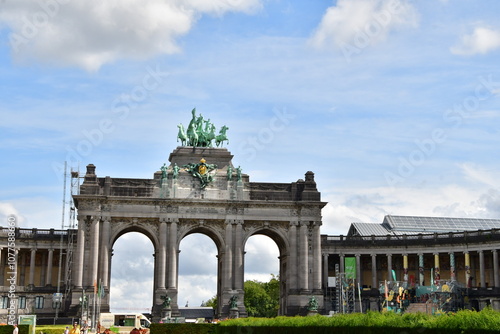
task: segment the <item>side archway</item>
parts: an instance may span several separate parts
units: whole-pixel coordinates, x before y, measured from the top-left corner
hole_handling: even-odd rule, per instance
[[[110,312],[133,313],[131,312],[150,313],[153,300],[154,290],[154,272],[155,264],[154,247],[152,241],[145,234],[131,231],[120,235],[113,244],[113,250],[110,262],[110,289],[109,296]]]

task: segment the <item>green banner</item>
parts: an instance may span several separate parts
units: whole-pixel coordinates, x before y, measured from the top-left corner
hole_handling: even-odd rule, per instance
[[[345,257],[344,262],[344,271],[347,279],[355,279],[356,277],[356,258],[354,257]]]

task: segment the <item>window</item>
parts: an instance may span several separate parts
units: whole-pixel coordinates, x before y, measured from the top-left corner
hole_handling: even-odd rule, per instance
[[[7,309],[9,305],[9,298],[6,296],[2,296],[1,299],[1,305],[0,305],[2,309]]]
[[[24,296],[20,296],[18,300],[18,308],[21,309],[25,309],[26,307],[26,297]]]
[[[38,309],[43,309],[44,305],[44,297],[42,296],[36,296],[35,299],[35,308]]]

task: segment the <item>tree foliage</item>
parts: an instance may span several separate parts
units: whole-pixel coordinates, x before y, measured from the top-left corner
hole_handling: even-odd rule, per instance
[[[205,302],[206,301],[202,302],[201,306],[204,307],[212,307],[215,311],[217,308],[217,297],[215,294],[215,296]]]
[[[280,292],[279,289],[280,285],[279,278],[271,274],[271,278],[269,282],[260,282],[255,280],[251,281],[245,281],[244,286],[245,295],[244,302],[248,316],[257,317],[274,317],[278,315],[279,303],[279,296]]]
[[[265,317],[269,318],[277,316],[279,308],[280,286],[279,277],[272,274],[269,282],[260,282],[256,280],[249,280],[244,282],[244,304],[249,317]],[[218,301],[216,296],[215,296],[205,302],[202,302],[201,306],[211,307],[216,311]]]

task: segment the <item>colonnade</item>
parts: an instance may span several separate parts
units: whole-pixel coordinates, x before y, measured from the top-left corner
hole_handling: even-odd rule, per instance
[[[60,246],[50,245],[51,246],[41,245],[39,246],[26,248],[23,246],[16,248],[15,255],[15,260],[17,276],[17,286],[22,288],[26,287],[30,288],[37,287],[53,287],[57,286],[57,279],[59,268],[59,262]],[[13,270],[9,270],[9,261],[7,259],[7,248],[0,248],[0,266],[3,270],[0,270],[0,279],[1,285],[5,286],[9,285],[6,280],[10,277],[6,273]],[[63,268],[61,268],[63,272],[66,262],[66,256],[63,251]]]
[[[436,285],[441,280],[457,282],[466,287],[495,287],[500,288],[500,279],[498,250],[489,248],[463,251],[442,251],[427,253],[420,249],[415,252],[395,253],[387,253],[376,248],[366,253],[357,252],[353,253],[347,249],[340,251],[336,254],[323,253],[323,281],[327,282],[328,276],[334,276],[332,263],[339,264],[340,272],[345,272],[344,263],[345,257],[356,257],[356,279],[362,286],[378,288],[381,282],[397,280],[412,284],[427,285]],[[443,270],[443,262],[445,262],[445,267]],[[397,265],[393,262],[397,259]],[[393,277],[396,272],[396,279]]]

